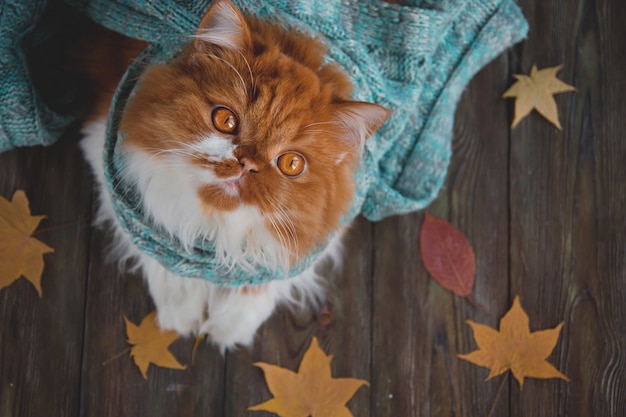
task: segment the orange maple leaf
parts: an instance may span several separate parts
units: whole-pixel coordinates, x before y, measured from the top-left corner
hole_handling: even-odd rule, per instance
[[[572,86],[567,84],[556,78],[556,74],[563,66],[558,66],[546,68],[539,70],[533,64],[529,76],[521,74],[515,74],[514,76],[518,81],[503,94],[504,98],[516,97],[515,104],[515,115],[511,127],[513,128],[534,109],[561,130],[562,128],[558,119],[557,105],[553,97],[554,94],[572,91],[576,89]]]
[[[368,381],[351,378],[332,378],[330,366],[332,355],[326,355],[319,346],[316,338],[314,337],[302,360],[297,373],[287,369],[261,362],[254,364],[263,370],[268,387],[274,398],[260,404],[250,407],[249,410],[260,410],[272,412],[282,417],[351,417],[352,415],[345,405],[361,385],[369,385]]]
[[[147,379],[147,371],[150,364],[171,369],[186,369],[186,366],[179,363],[179,362],[167,348],[180,336],[174,331],[162,331],[157,325],[155,320],[156,314],[155,310],[143,319],[138,327],[124,316],[124,319],[126,324],[127,342],[133,346],[130,351],[130,355],[141,372],[144,379]]]
[[[488,326],[468,320],[467,322],[473,330],[475,341],[480,349],[467,354],[461,354],[457,356],[479,366],[490,368],[490,372],[486,380],[490,379],[505,372],[510,369],[522,388],[525,377],[540,378],[560,378],[568,381],[570,380],[546,360],[556,344],[563,322],[553,329],[531,332],[529,328],[529,318],[520,305],[519,297],[515,296],[512,308],[500,320],[500,332]]]
[[[34,286],[40,297],[42,296],[41,277],[44,267],[43,254],[55,251],[40,241],[32,237],[32,234],[45,216],[31,216],[28,200],[23,190],[18,190],[14,194],[11,202],[0,196],[0,288],[4,288],[23,276]]]

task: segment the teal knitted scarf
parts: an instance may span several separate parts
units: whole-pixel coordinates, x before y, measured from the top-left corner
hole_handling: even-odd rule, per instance
[[[513,0],[412,0],[410,6],[391,5],[377,0],[328,0],[312,2],[308,0],[235,0],[241,10],[318,37],[327,47],[327,62],[338,64],[354,83],[354,99],[376,103],[394,110],[389,120],[366,144],[362,161],[356,176],[356,191],[350,209],[342,218],[345,225],[360,214],[373,221],[392,215],[411,212],[424,208],[436,195],[444,181],[451,154],[451,137],[456,104],[463,89],[475,73],[505,49],[523,38],[528,30],[525,19]],[[124,162],[118,147],[124,138],[118,132],[119,117],[146,65],[170,60],[195,31],[210,1],[158,0],[67,0],[100,23],[124,34],[149,41],[151,45],[128,70],[116,93],[110,114],[105,153],[106,178],[120,223],[131,237],[135,245],[176,275],[206,279],[217,284],[231,286],[265,283],[270,280],[284,278],[284,274],[262,269],[254,273],[236,268],[224,271],[215,263],[215,249],[212,243],[198,244],[190,254],[179,242],[162,231],[142,212],[139,195],[134,185],[120,175]],[[313,263],[324,248],[320,246],[290,271],[287,276],[295,276]]]

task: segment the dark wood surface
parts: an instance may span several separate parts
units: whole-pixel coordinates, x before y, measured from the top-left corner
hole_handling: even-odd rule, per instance
[[[48,215],[36,236],[56,250],[45,258],[42,299],[23,278],[0,292],[0,417],[52,417],[166,416],[199,417],[270,416],[246,408],[270,398],[261,371],[252,364],[260,360],[295,370],[313,335],[333,357],[333,375],[367,379],[372,386],[360,388],[348,405],[357,417],[487,416],[504,381],[492,416],[530,417],[569,416],[593,417],[626,416],[626,75],[626,4],[619,0],[520,0],[520,4],[530,24],[529,39],[497,58],[474,78],[460,100],[455,123],[452,160],[445,186],[428,211],[451,222],[467,235],[476,252],[477,275],[473,298],[488,309],[485,313],[442,288],[428,276],[419,257],[419,231],[424,213],[390,218],[375,224],[359,219],[351,230],[343,272],[329,272],[329,300],[322,308],[293,312],[281,308],[261,329],[253,347],[222,355],[214,348],[203,343],[191,363],[192,340],[178,340],[171,349],[188,370],[178,371],[150,367],[147,382],[126,355],[108,361],[127,347],[123,315],[137,323],[154,308],[139,275],[122,273],[106,261],[107,234],[89,227],[94,204],[90,173],[77,148],[78,133],[71,133],[51,147],[13,150],[0,155],[0,195],[10,198],[15,190],[23,189],[29,197],[32,213]],[[467,319],[497,327],[500,318],[518,294],[530,318],[531,330],[551,328],[564,321],[563,331],[549,360],[572,381],[527,379],[522,391],[509,374],[484,382],[489,371],[456,358],[476,348]],[[534,113],[511,132],[513,104],[499,97],[513,81],[512,73],[526,73],[534,62],[540,67],[564,64],[560,78],[578,88],[576,92],[556,96],[562,132]]]

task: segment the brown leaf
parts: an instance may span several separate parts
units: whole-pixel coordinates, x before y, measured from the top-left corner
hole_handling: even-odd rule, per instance
[[[274,398],[263,403],[248,408],[251,410],[260,410],[272,412],[282,417],[351,417],[352,415],[345,405],[361,385],[369,385],[368,381],[351,378],[332,378],[330,366],[332,356],[324,353],[319,346],[317,339],[313,338],[309,348],[304,355],[297,373],[287,369],[265,363],[256,363],[264,372],[268,387]]]
[[[445,288],[450,290],[459,295],[466,296],[470,294],[474,285],[475,273],[475,255],[472,247],[465,236],[456,228],[444,220],[433,216],[426,212],[420,235],[420,250],[423,263],[430,275]]]
[[[34,286],[40,297],[42,296],[41,283],[41,277],[44,266],[43,254],[53,252],[53,249],[31,236],[41,221],[45,216],[31,216],[28,200],[23,190],[18,190],[14,194],[11,202],[0,196],[0,288],[4,288],[23,276]]]
[[[525,377],[540,378],[560,378],[566,381],[570,380],[546,360],[556,344],[563,322],[553,329],[534,332],[530,332],[528,317],[520,305],[519,299],[516,295],[511,308],[500,321],[500,331],[484,325],[468,320],[467,322],[473,330],[474,336],[479,349],[468,354],[457,355],[461,358],[477,365],[489,368],[490,370],[487,380],[503,373],[510,369],[522,388]]]
[[[147,379],[147,371],[150,364],[165,368],[176,369],[186,369],[185,365],[180,364],[168,349],[169,345],[178,338],[178,334],[174,331],[161,331],[158,327],[155,320],[156,315],[156,311],[154,311],[144,318],[139,326],[135,325],[124,316],[124,319],[126,324],[127,342],[133,346],[130,352],[130,355],[140,370],[144,378]]]
[[[560,130],[562,129],[558,117],[557,106],[553,96],[554,94],[572,91],[576,89],[572,86],[567,84],[556,78],[556,74],[563,66],[556,66],[537,70],[536,65],[533,65],[530,72],[530,76],[519,74],[513,75],[518,81],[503,94],[504,98],[515,97],[515,115],[511,127],[513,128],[534,109],[535,109],[543,116]]]

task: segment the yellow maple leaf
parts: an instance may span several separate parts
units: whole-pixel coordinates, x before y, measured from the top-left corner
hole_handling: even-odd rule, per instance
[[[127,342],[133,346],[130,351],[130,355],[141,372],[144,379],[147,379],[147,371],[150,364],[171,369],[186,369],[186,366],[179,363],[178,361],[167,348],[178,338],[178,334],[174,331],[163,331],[156,325],[156,311],[154,311],[143,319],[138,327],[124,316],[124,319],[126,324]]]
[[[521,74],[515,74],[514,76],[518,81],[503,94],[504,98],[516,97],[515,104],[515,113],[511,128],[513,128],[534,109],[561,130],[562,128],[558,119],[557,105],[553,97],[554,94],[572,91],[576,89],[572,86],[567,84],[556,78],[556,75],[562,67],[561,65],[538,70],[535,64],[533,65],[530,72],[530,76]]]
[[[517,295],[512,307],[503,317],[500,322],[500,332],[488,326],[468,320],[467,322],[473,330],[475,341],[480,349],[466,354],[461,354],[457,356],[479,366],[490,368],[490,372],[486,380],[490,379],[505,372],[510,369],[522,388],[525,377],[540,378],[560,378],[568,381],[570,380],[546,360],[556,344],[563,322],[553,329],[531,332],[529,328],[529,318],[522,308]]]
[[[249,410],[256,411],[260,410],[272,412],[282,417],[353,417],[345,405],[361,385],[369,385],[368,381],[351,378],[332,378],[330,366],[332,355],[326,355],[319,346],[316,338],[314,337],[302,360],[297,373],[287,369],[261,362],[254,364],[263,370],[269,390],[274,397],[266,402],[250,407]]]
[[[4,288],[23,276],[34,286],[40,297],[42,296],[41,283],[41,277],[44,267],[43,254],[55,251],[40,241],[31,236],[45,215],[31,216],[28,200],[23,190],[18,190],[14,194],[11,202],[0,196],[0,288]]]

